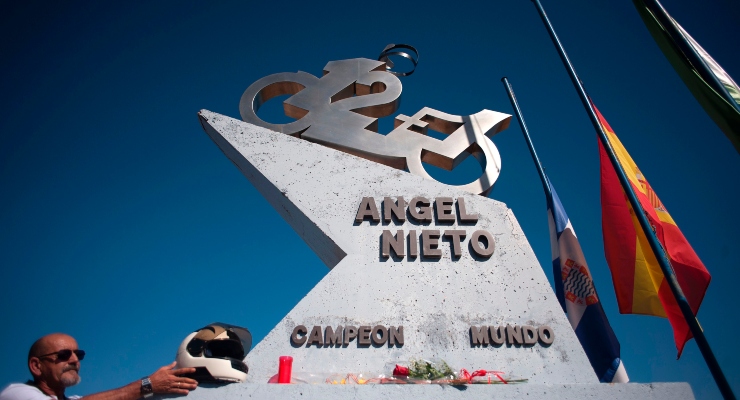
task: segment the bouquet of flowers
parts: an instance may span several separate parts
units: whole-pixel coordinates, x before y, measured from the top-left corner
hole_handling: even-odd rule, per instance
[[[454,372],[450,366],[443,360],[437,360],[431,361],[420,359],[411,359],[408,367],[396,364],[392,376],[400,380],[404,380],[409,383],[429,383],[453,385],[476,384],[503,384],[522,383],[527,382],[527,379],[513,378],[505,378],[505,373],[500,371],[490,370],[477,370],[471,373],[465,369],[461,369],[458,373]]]

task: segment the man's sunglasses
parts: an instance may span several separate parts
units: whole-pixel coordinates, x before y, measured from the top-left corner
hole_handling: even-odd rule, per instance
[[[55,355],[57,356],[56,360],[62,361],[66,361],[70,359],[73,353],[77,356],[78,360],[83,360],[86,354],[84,350],[73,350],[65,349],[59,351],[39,356],[38,357],[39,359],[50,356]]]

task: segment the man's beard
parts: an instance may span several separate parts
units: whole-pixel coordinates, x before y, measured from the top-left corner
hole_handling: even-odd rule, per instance
[[[80,383],[81,379],[76,368],[72,367],[67,367],[63,373],[61,377],[60,381],[65,388],[73,386]],[[67,373],[68,371],[72,371],[72,373]]]

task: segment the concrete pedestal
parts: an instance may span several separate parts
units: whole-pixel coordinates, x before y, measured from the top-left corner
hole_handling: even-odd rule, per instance
[[[374,400],[379,399],[418,399],[431,400],[435,399],[454,400],[491,399],[503,400],[546,399],[650,400],[672,400],[695,399],[688,383],[629,384],[562,384],[558,385],[532,384],[510,385],[470,385],[457,387],[434,385],[363,385],[359,386],[335,385],[288,385],[266,384],[234,384],[218,388],[210,387],[200,387],[188,395],[188,400],[255,399],[315,399],[319,400],[340,399]]]

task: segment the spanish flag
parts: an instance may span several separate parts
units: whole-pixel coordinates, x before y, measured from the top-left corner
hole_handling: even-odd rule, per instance
[[[686,343],[692,335],[666,280],[617,177],[603,144],[599,140],[601,171],[602,226],[606,258],[610,269],[621,314],[640,314],[667,317],[672,327],[679,358]],[[710,282],[711,276],[645,178],[602,115],[594,106],[597,115],[617,158],[627,177],[642,207],[669,259],[678,281],[695,316]]]

